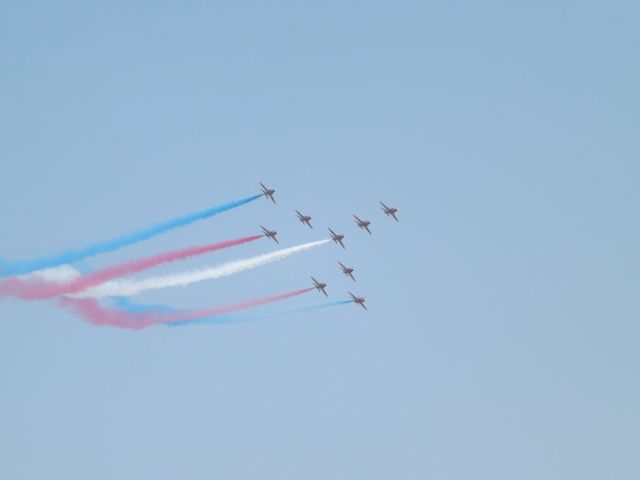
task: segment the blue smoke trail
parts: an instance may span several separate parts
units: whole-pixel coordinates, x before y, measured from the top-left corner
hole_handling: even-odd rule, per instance
[[[254,321],[292,313],[298,313],[315,310],[343,305],[353,302],[350,300],[341,300],[304,306],[286,308],[274,311],[249,315],[242,315],[234,314],[217,316],[203,319],[189,320],[178,322],[172,322],[163,325],[171,328],[178,327],[182,327],[194,324],[227,324]]]
[[[138,313],[157,312],[170,313],[179,312],[182,310],[173,308],[168,306],[162,305],[147,305],[139,304],[128,299],[128,297],[115,297],[113,300],[116,306],[117,307],[123,310],[126,310],[133,313]]]
[[[293,307],[267,312],[250,315],[234,314],[221,315],[203,319],[189,320],[182,322],[173,322],[165,324],[165,326],[172,327],[180,327],[192,324],[227,324],[259,320],[291,313],[298,313],[337,306],[352,303],[352,300],[340,300],[303,306]],[[114,301],[117,307],[134,313],[161,312],[167,312],[171,313],[185,311],[162,305],[144,305],[133,302],[126,297],[115,297]]]
[[[258,194],[217,206],[198,212],[185,215],[118,238],[88,246],[80,249],[67,251],[56,255],[8,262],[0,258],[0,278],[9,276],[26,274],[37,270],[54,267],[71,263],[103,253],[110,252],[148,239],[176,228],[183,227],[199,220],[208,218],[225,211],[235,208],[253,201],[263,195]]]

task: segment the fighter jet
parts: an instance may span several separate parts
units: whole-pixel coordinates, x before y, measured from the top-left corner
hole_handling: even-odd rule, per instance
[[[307,224],[312,230],[313,228],[311,224],[310,221],[312,218],[311,216],[305,215],[304,215],[297,210],[295,210],[296,213],[300,222]]]
[[[352,299],[352,302],[361,306],[366,310],[367,310],[367,306],[366,308],[365,303],[366,299],[363,297],[358,297],[349,292],[350,295]]]
[[[269,198],[273,201],[274,205],[276,202],[273,195],[276,191],[275,189],[271,189],[267,188],[264,184],[260,182],[262,194],[262,196],[265,196],[265,198]]]
[[[381,208],[387,216],[391,216],[396,220],[394,221],[398,222],[398,218],[396,216],[398,209],[393,207],[389,207],[382,202],[378,202],[381,204]]]
[[[276,236],[278,232],[274,230],[270,230],[261,225],[260,226],[261,228],[264,233],[264,236],[273,240],[277,243],[279,243],[279,242],[276,237]]]
[[[348,276],[354,281],[356,281],[356,280],[353,275],[354,268],[350,267],[347,267],[340,262],[338,262],[342,271],[342,273],[343,273]]]
[[[353,215],[355,219],[357,225],[362,229],[365,229],[371,236],[371,232],[368,227],[371,223],[370,221],[366,220],[362,220],[355,215]]]
[[[331,234],[331,238],[337,245],[338,243],[344,248],[342,249],[346,248],[343,243],[342,240],[344,239],[344,235],[338,234],[336,234],[333,230],[329,228],[329,230]]]
[[[328,295],[325,290],[328,284],[319,282],[313,277],[310,278],[313,280],[314,288],[321,292],[326,296],[328,297]]]

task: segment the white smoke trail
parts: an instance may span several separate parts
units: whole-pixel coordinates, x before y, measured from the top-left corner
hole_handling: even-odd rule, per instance
[[[145,291],[180,286],[185,286],[198,282],[216,279],[259,267],[267,264],[282,260],[294,254],[301,253],[328,243],[331,240],[320,240],[245,259],[233,261],[214,267],[206,269],[200,269],[162,276],[151,277],[138,280],[123,280],[105,283],[97,287],[72,296],[78,298],[128,297],[137,295]]]
[[[20,277],[26,280],[49,283],[66,283],[76,279],[81,276],[81,273],[70,265],[64,265],[60,266],[36,271]]]

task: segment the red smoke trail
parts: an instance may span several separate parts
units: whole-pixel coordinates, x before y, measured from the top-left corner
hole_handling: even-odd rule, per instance
[[[49,298],[57,296],[74,294],[116,278],[140,272],[159,265],[235,246],[253,241],[263,237],[261,235],[255,235],[232,240],[182,249],[132,261],[117,265],[101,270],[62,284],[30,282],[19,278],[10,278],[6,280],[0,281],[0,298],[10,296],[28,300]]]
[[[164,323],[176,324],[182,322],[196,320],[234,312],[265,304],[279,301],[298,296],[313,290],[313,287],[241,302],[219,307],[201,310],[177,312],[129,312],[124,310],[103,308],[96,299],[75,299],[67,297],[60,298],[60,304],[76,313],[82,318],[90,323],[100,326],[110,326],[128,329],[141,329],[153,325]]]

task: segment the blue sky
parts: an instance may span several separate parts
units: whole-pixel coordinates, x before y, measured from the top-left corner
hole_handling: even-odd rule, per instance
[[[15,479],[109,478],[438,479],[639,478],[638,316],[640,137],[638,129],[640,10],[636,2],[385,2],[64,2],[21,2],[0,5],[0,171],[1,255],[8,258],[49,254],[123,234],[165,219],[252,194],[261,180],[278,188],[278,206],[264,200],[80,265],[97,268],[141,255],[254,233],[260,223],[278,229],[285,246],[321,238],[328,225],[347,234],[348,251],[330,246],[228,279],[142,295],[137,301],[183,308],[200,308],[307,286],[309,274],[328,282],[331,299],[342,299],[348,289],[368,297],[368,313],[352,305],[232,325],[158,328],[135,332],[92,327],[50,303],[7,301],[0,304],[0,477]],[[188,266],[209,265],[274,249],[266,240],[186,262]],[[400,207],[400,224],[386,220],[377,209],[378,199]],[[356,230],[350,214],[372,217],[372,237]],[[295,221],[293,208],[312,214],[319,229],[312,231]],[[341,276],[336,260],[357,266],[357,284]],[[312,303],[322,299],[312,294],[289,305]]]

